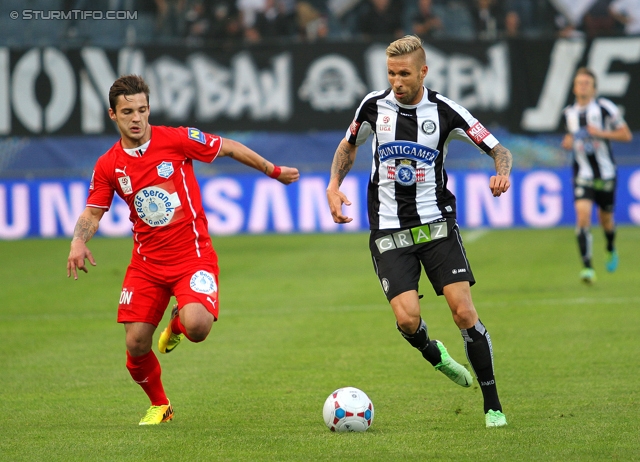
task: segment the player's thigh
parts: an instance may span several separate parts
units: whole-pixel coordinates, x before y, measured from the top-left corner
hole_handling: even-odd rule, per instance
[[[370,247],[374,269],[376,273],[387,298],[390,301],[399,294],[412,290],[418,291],[421,268],[420,262],[416,254],[416,246],[397,248],[381,252],[375,242],[375,240],[388,234],[383,231],[372,231],[370,239]]]
[[[158,275],[158,273],[146,268],[140,268],[131,264],[127,269],[123,283],[119,303],[117,320],[121,323],[130,323],[139,322],[151,324],[157,327],[163,316],[171,295],[170,289]]]
[[[471,285],[476,284],[457,225],[455,225],[452,229],[447,238],[434,241],[424,245],[420,249],[419,256],[426,273],[437,295],[443,295],[443,287],[456,282],[467,281]]]
[[[177,272],[178,273],[172,288],[173,293],[177,299],[179,308],[181,308],[188,304],[201,304],[217,321],[219,312],[219,295],[218,276],[219,272],[217,264],[214,260],[203,258],[180,265]]]
[[[600,211],[612,214],[614,210],[615,206],[615,200],[616,180],[608,180],[602,182],[602,187],[594,192],[594,201],[598,207]]]

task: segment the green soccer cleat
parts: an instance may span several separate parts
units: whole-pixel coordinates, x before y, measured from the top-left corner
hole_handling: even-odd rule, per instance
[[[138,424],[140,425],[155,425],[172,420],[174,415],[173,409],[170,403],[165,405],[153,406],[150,407],[145,415]]]
[[[444,345],[440,341],[435,340],[441,354],[441,360],[435,367],[436,370],[441,372],[450,379],[459,385],[465,387],[470,387],[473,380],[471,375],[465,367],[453,360]]]
[[[486,414],[485,419],[487,429],[488,428],[495,428],[507,426],[506,416],[500,411],[489,410]]]
[[[171,322],[178,314],[178,306],[177,304],[172,308],[171,318],[168,325],[161,334],[158,341],[158,349],[160,353],[164,354],[169,353],[174,350],[184,337],[184,334],[174,334],[171,329]]]
[[[618,254],[616,250],[612,250],[614,251],[608,252],[608,258],[606,264],[606,268],[608,272],[615,272],[618,266]]]
[[[595,270],[592,268],[584,268],[580,273],[580,278],[585,284],[590,285],[591,285],[596,282],[597,278],[596,277]]]

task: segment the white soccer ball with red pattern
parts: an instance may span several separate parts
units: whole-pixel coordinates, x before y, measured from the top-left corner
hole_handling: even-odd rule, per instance
[[[374,409],[372,401],[369,398],[362,390],[352,387],[346,387],[338,389],[329,395],[325,402],[323,409],[323,414],[324,420],[327,426],[331,431],[342,432],[364,432],[371,426],[374,416]]]

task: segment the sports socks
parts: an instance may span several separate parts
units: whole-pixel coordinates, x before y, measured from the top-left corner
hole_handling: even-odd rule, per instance
[[[420,320],[420,324],[417,330],[414,334],[408,334],[401,330],[396,322],[396,327],[400,333],[412,346],[420,351],[425,359],[431,363],[435,367],[441,360],[441,353],[435,341],[429,339],[426,325],[422,318]]]
[[[476,375],[481,388],[484,400],[484,410],[485,414],[490,410],[499,411],[503,411],[498,396],[494,375],[492,346],[490,337],[485,327],[479,319],[473,327],[466,329],[461,329],[461,333],[465,343],[465,348],[468,360]]]
[[[136,383],[140,385],[150,399],[152,406],[167,405],[169,402],[164,390],[161,379],[161,367],[154,352],[152,350],[142,356],[132,357],[127,350],[127,361],[126,366],[131,376]]]
[[[170,324],[170,328],[173,334],[177,335],[182,334],[184,334],[186,338],[190,341],[194,343],[198,343],[203,340],[200,340],[196,341],[189,337],[187,333],[186,329],[182,324],[179,316],[176,316],[171,320]]]
[[[581,257],[583,264],[585,268],[592,268],[591,257],[592,259],[592,236],[589,228],[577,228],[577,238]]]
[[[606,231],[604,232],[607,243],[607,252],[611,252],[615,250],[615,246],[614,243],[616,231],[615,228],[611,231]]]

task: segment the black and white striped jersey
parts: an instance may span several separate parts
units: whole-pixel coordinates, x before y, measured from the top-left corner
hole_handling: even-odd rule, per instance
[[[393,229],[413,227],[443,219],[456,217],[456,201],[454,196],[447,188],[447,175],[444,167],[449,141],[456,139],[472,143],[487,153],[498,144],[498,140],[463,107],[436,92],[426,88],[422,100],[416,105],[403,105],[396,100],[391,89],[371,93],[366,96],[356,111],[355,118],[346,133],[346,141],[360,147],[372,133],[373,160],[368,189],[368,214],[371,229]]]
[[[589,125],[601,130],[615,130],[626,123],[615,104],[606,98],[598,98],[590,101],[586,106],[580,106],[576,103],[565,108],[563,113],[566,131],[573,135],[573,167],[574,177],[583,180],[591,181],[596,179],[609,180],[616,178],[616,168],[609,140],[591,137],[585,128]]]

